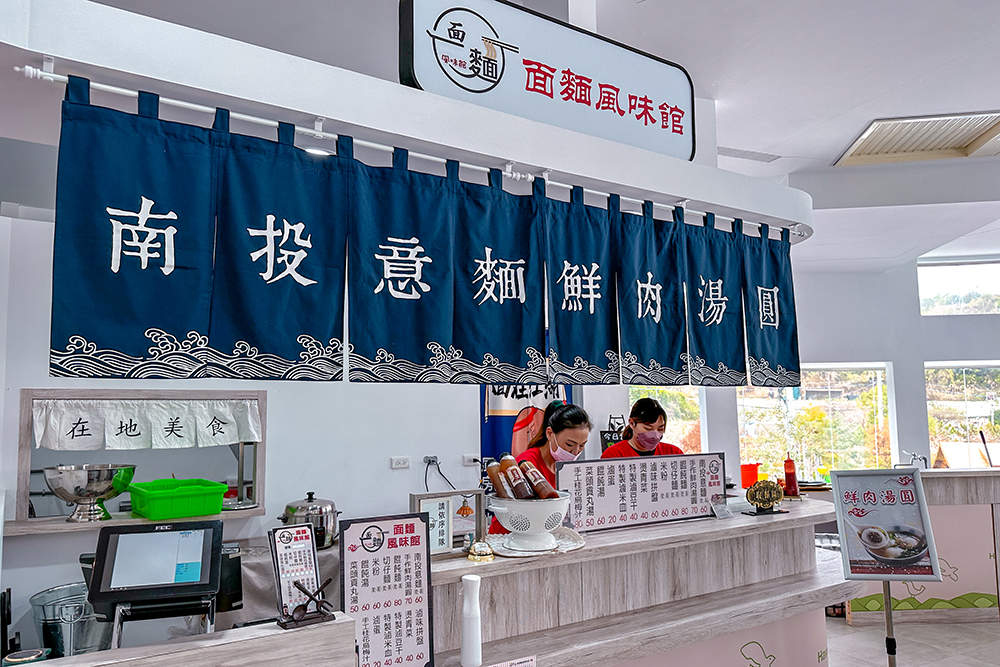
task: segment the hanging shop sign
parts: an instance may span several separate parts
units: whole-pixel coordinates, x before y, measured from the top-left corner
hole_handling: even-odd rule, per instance
[[[720,453],[595,460],[557,464],[557,488],[572,491],[572,500],[569,515],[575,529],[589,531],[710,516],[712,497],[724,493],[724,456]]]
[[[544,179],[534,179],[531,194],[516,195],[503,190],[501,171],[492,168],[485,185],[459,180],[459,163],[448,160],[444,177],[411,171],[406,149],[394,148],[392,167],[372,167],[354,159],[352,138],[340,134],[335,155],[316,158],[295,147],[293,125],[278,123],[277,142],[231,133],[228,110],[218,109],[211,129],[160,120],[156,95],[141,92],[137,115],[89,104],[89,81],[69,76],[60,143],[54,250],[50,371],[53,376],[151,379],[222,378],[338,381],[367,382],[417,382],[536,386],[606,384],[731,386],[752,383],[768,386],[797,386],[799,369],[788,238],[745,237],[740,223],[731,230],[716,228],[710,213],[701,224],[687,224],[679,207],[671,220],[656,220],[647,201],[640,216],[621,212],[619,196],[609,195],[607,208],[585,205],[581,187],[573,187],[568,203],[546,197]],[[212,432],[216,445],[229,435]]]
[[[400,81],[405,85],[553,125],[688,160],[695,155],[693,85],[687,72],[680,66],[527,9],[498,0],[466,0],[460,4],[443,0],[400,0]]]
[[[376,518],[340,521],[341,596],[342,609],[355,619],[359,667],[367,667],[406,664],[416,667],[432,666],[434,661],[430,571],[429,515],[425,512]]]
[[[940,566],[933,537],[919,469],[914,468],[832,471],[832,482],[845,578],[890,581],[942,581]]]

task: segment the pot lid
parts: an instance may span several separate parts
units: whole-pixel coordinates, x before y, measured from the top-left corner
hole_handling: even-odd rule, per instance
[[[333,501],[315,498],[315,493],[311,491],[306,493],[306,499],[291,502],[286,505],[285,513],[289,516],[307,516],[324,515],[332,513],[336,515],[336,506]]]

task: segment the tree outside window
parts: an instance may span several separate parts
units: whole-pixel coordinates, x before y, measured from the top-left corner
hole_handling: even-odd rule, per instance
[[[973,468],[1000,464],[1000,367],[942,367],[925,369],[925,378],[932,467]],[[983,446],[983,437],[988,444]]]

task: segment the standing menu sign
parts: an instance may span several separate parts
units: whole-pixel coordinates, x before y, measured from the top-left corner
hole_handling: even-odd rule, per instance
[[[409,667],[433,666],[433,645],[428,514],[423,512],[385,517],[345,520],[340,522],[340,541],[342,608],[355,619],[359,667],[385,667],[405,664]]]
[[[693,85],[687,72],[678,65],[513,4],[491,0],[401,0],[400,5],[400,82],[429,92],[690,161],[695,155]]]
[[[722,453],[641,457],[582,461],[557,464],[557,488],[573,492],[569,513],[575,529],[589,531],[643,524],[711,516],[711,497],[724,494],[724,457]]]
[[[831,471],[845,578],[890,581],[941,581],[941,574],[918,468]]]

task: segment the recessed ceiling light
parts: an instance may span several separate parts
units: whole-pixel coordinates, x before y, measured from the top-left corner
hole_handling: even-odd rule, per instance
[[[748,150],[720,146],[717,150],[719,156],[723,156],[769,163],[780,159],[780,155],[771,154]]]

